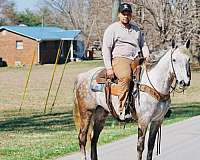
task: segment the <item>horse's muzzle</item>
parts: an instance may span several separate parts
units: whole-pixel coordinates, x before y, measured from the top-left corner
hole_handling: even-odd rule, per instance
[[[179,88],[181,89],[185,89],[186,87],[190,86],[190,79],[187,83],[183,80],[179,81],[176,81],[176,83],[177,83]]]

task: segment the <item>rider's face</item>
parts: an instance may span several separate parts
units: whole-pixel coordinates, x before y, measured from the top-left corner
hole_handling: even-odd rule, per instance
[[[131,20],[132,14],[129,12],[125,11],[120,13],[119,12],[118,16],[121,23],[125,25],[128,24],[129,24],[130,20]]]

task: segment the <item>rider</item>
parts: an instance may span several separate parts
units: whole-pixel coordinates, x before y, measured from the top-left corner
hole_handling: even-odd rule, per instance
[[[110,79],[114,79],[114,74],[118,79],[118,85],[111,85],[111,93],[119,97],[120,104],[117,111],[120,119],[123,120],[125,119],[125,111],[124,106],[127,98],[130,81],[131,81],[133,72],[139,63],[139,53],[143,53],[144,58],[149,56],[149,51],[147,46],[144,40],[144,34],[140,30],[136,24],[130,22],[132,17],[132,9],[130,4],[126,3],[121,3],[118,10],[118,15],[119,21],[115,22],[109,26],[105,31],[103,39],[102,53],[103,55],[104,64],[106,68],[107,77]]]

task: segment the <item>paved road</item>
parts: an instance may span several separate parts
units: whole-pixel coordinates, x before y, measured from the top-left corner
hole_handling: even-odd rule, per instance
[[[181,122],[168,126],[163,127],[162,130],[161,154],[161,155],[157,156],[155,155],[156,151],[156,147],[155,146],[153,160],[200,160],[200,116],[197,116],[185,121]],[[99,160],[137,160],[136,155],[137,155],[136,148],[136,144],[137,138],[136,136],[132,136],[116,142],[102,146],[100,146],[98,150]],[[56,159],[58,160],[80,160],[80,154],[75,154],[71,155],[61,158]],[[145,149],[144,155],[144,159],[146,159],[146,151]]]

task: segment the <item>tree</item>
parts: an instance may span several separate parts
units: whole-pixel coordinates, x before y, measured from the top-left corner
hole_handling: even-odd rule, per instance
[[[53,25],[57,26],[61,26],[60,22],[61,20],[60,18],[56,17],[56,13],[55,15],[48,7],[41,7],[38,13],[39,17],[40,15],[41,21],[42,26],[55,26]]]
[[[199,10],[199,6],[197,6],[197,1],[199,5],[199,0],[123,0],[123,2],[128,2],[133,4],[133,19],[144,31],[147,42],[151,49],[155,49],[162,48],[169,45],[169,41],[174,38],[182,42],[186,41],[187,38],[192,38],[194,42],[199,40],[199,25],[200,21],[197,17]],[[53,13],[53,17],[51,18],[51,22],[68,29],[80,29],[86,41],[89,39],[96,40],[102,39],[103,34],[105,29],[112,21],[112,2],[120,2],[120,0],[114,0],[110,1],[106,0],[64,0],[44,0],[49,10]],[[193,38],[196,37],[196,40]]]
[[[121,5],[121,0],[112,0],[112,22],[117,21],[118,10],[120,3]]]
[[[88,36],[93,38],[91,39],[98,39],[102,37],[102,29],[103,31],[111,20],[111,2],[104,0],[101,1],[97,0],[81,0],[83,1],[77,0],[56,0],[58,1],[50,0],[45,0],[46,5],[50,8],[50,10],[60,18],[62,19],[62,26],[69,29],[79,29],[83,32],[82,33],[87,42]],[[105,15],[106,12],[106,17]]]
[[[12,25],[16,23],[15,18],[16,16],[15,3],[11,2],[7,0],[0,0],[0,25]]]
[[[24,25],[31,26],[36,26],[41,25],[42,21],[41,19],[42,19],[40,15],[33,12],[28,9],[25,10],[25,11],[17,13],[16,15],[16,19],[18,22],[19,23],[26,24]]]
[[[194,19],[194,13],[191,11],[194,10],[194,1],[188,0],[136,0],[132,0],[130,1],[134,4],[135,10],[133,11],[135,11],[134,15],[136,15],[134,19],[140,24],[146,33],[149,44],[152,48],[161,48],[164,46],[168,45],[168,43],[171,39],[175,38],[179,40],[181,42],[186,41],[186,39],[192,36],[193,38],[194,34],[190,34],[197,29],[197,25],[196,24],[197,20]]]
[[[81,24],[84,24],[85,16],[87,17],[87,11],[88,1],[86,0],[81,1],[75,0],[60,0],[56,1],[52,0],[45,0],[46,3],[49,8],[55,13],[59,14],[60,17],[64,17],[65,21],[64,20],[63,25],[67,28],[79,29],[81,28]]]

